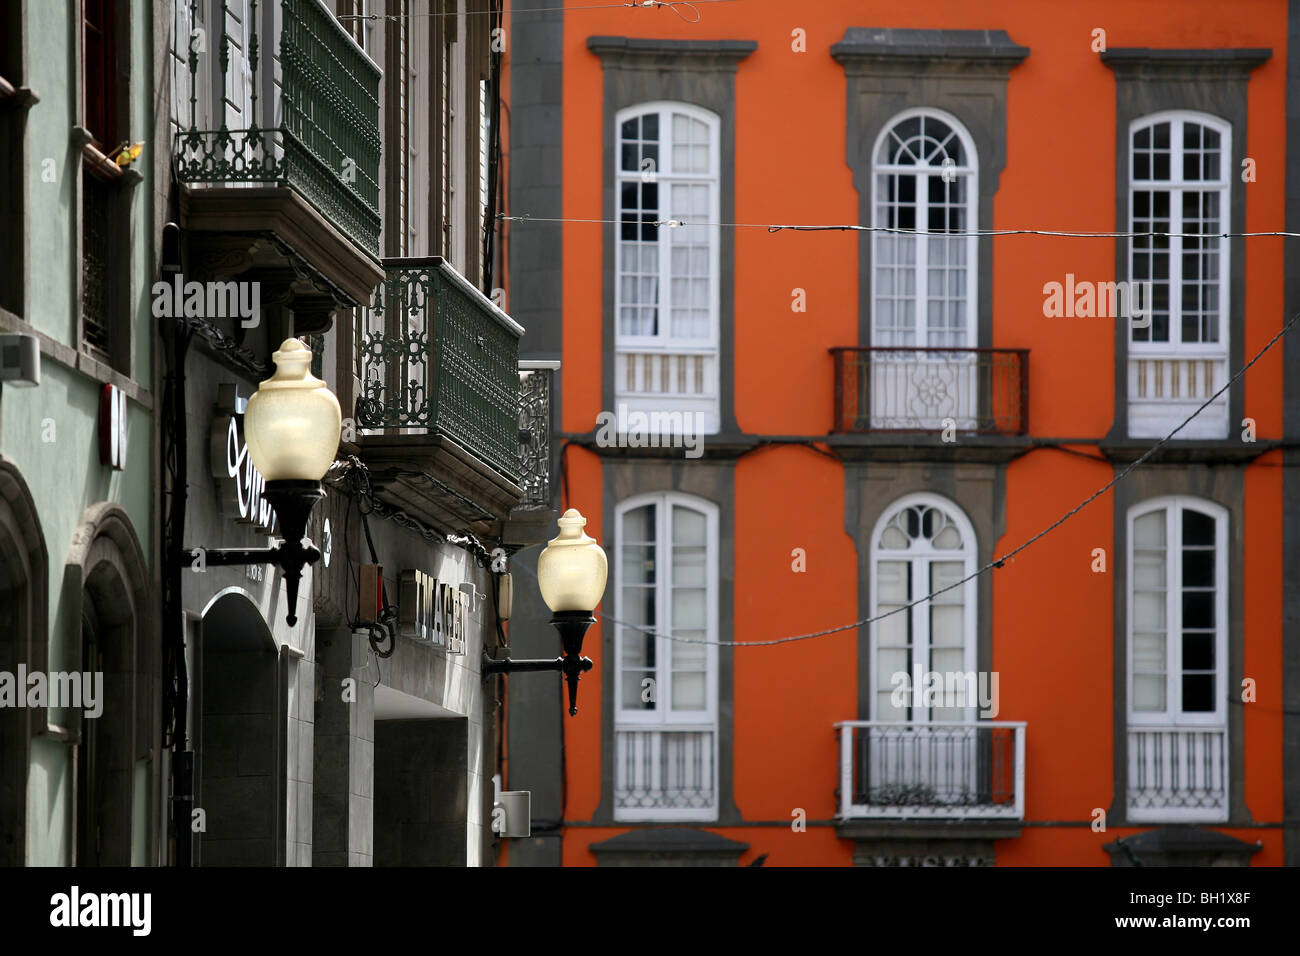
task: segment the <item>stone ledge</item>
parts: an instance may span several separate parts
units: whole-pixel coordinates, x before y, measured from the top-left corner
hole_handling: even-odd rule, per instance
[[[955,30],[848,27],[842,40],[831,47],[831,56],[843,65],[946,64],[975,69],[983,67],[1005,72],[1022,62],[1030,53],[1029,48],[1015,44],[1004,30]]]
[[[1271,48],[1221,48],[1199,49],[1156,48],[1140,47],[1124,48],[1114,47],[1099,54],[1101,61],[1116,73],[1130,79],[1151,78],[1166,80],[1209,77],[1221,78],[1248,79],[1249,73],[1272,57]]]
[[[633,38],[622,36],[592,36],[587,39],[587,48],[600,57],[605,67],[623,66],[646,67],[669,66],[679,69],[735,69],[737,64],[758,49],[755,41],[730,39],[718,40],[687,40],[644,38]]]
[[[993,840],[1018,838],[1022,832],[1022,821],[1018,820],[889,820],[869,820],[858,819],[837,822],[836,831],[841,838],[859,840],[902,840],[919,841],[948,840]]]
[[[101,384],[110,384],[118,388],[137,404],[149,411],[153,410],[154,402],[152,393],[139,383],[85,353],[57,341],[19,317],[0,308],[0,332],[34,335],[39,340],[41,353],[48,356],[61,366],[80,373]]]
[[[1142,832],[1131,837],[1119,838],[1103,847],[1111,858],[1111,865],[1115,867],[1154,866],[1249,866],[1251,856],[1263,848],[1259,842],[1251,844],[1214,830],[1210,830],[1195,826],[1168,826]]]
[[[656,827],[636,829],[588,846],[602,866],[736,866],[740,856],[749,849],[749,844],[738,842],[709,831],[690,828],[670,828]]]

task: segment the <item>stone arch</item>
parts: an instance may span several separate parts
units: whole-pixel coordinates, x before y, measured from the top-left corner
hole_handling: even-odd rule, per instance
[[[0,671],[16,676],[18,666],[43,667],[48,636],[48,554],[35,503],[20,471],[14,463],[0,455]],[[26,854],[26,803],[30,740],[33,715],[26,707],[0,707],[0,866],[24,866]]]
[[[154,742],[156,663],[149,567],[129,516],[121,506],[103,501],[86,508],[74,533],[64,569],[66,668],[102,677],[95,706],[99,717],[87,717],[87,708],[69,709],[65,716],[78,750],[78,784],[75,811],[75,862],[94,865],[129,865],[132,861],[136,771],[138,762],[150,760]]]
[[[200,646],[196,651],[197,679],[192,680],[197,748],[195,807],[203,811],[204,829],[196,835],[195,864],[205,866],[270,866],[283,864],[286,751],[286,724],[280,658],[272,631],[257,604],[242,589],[232,588],[218,593],[203,610]]]

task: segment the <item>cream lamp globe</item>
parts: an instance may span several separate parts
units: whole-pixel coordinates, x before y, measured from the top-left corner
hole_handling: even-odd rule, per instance
[[[295,337],[285,340],[273,356],[277,371],[261,384],[247,404],[244,420],[245,437],[254,466],[267,482],[286,481],[321,481],[335,459],[341,433],[341,410],[337,399],[320,380],[310,373],[312,353],[309,347]]]
[[[608,570],[607,558],[602,548],[583,530],[587,520],[575,509],[570,508],[558,520],[560,533],[550,541],[538,559],[538,583],[543,599],[553,613],[584,612],[587,616],[600,603],[606,586]]]

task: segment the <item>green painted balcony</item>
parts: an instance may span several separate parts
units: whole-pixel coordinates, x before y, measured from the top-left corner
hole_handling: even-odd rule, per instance
[[[271,234],[291,249],[293,259],[324,277],[323,287],[338,289],[337,304],[364,303],[378,278],[381,233],[379,104],[381,71],[320,0],[177,0],[172,73],[175,101],[173,159],[177,180],[188,187],[183,202],[193,230]]]
[[[358,310],[352,334],[355,358],[354,405],[359,447],[377,486],[396,505],[439,526],[493,534],[528,495],[529,479],[524,470],[529,442],[521,440],[521,417],[527,404],[521,395],[519,344],[523,329],[440,257],[383,259],[384,278],[369,309]]]

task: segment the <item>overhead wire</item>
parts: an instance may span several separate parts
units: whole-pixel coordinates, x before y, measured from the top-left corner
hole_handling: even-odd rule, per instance
[[[680,643],[735,647],[780,645],[823,637],[873,624],[899,613],[928,602],[938,596],[955,589],[995,569],[1002,568],[1005,563],[1057,528],[1115,486],[1145,462],[1231,387],[1300,320],[1298,312],[1247,362],[1219,389],[1171,431],[1087,498],[1016,547],[978,568],[961,579],[893,609],[846,624],[809,633],[770,639],[746,641],[727,641],[685,637],[663,633],[596,611],[596,616],[625,628],[655,637],[661,637]],[[522,566],[530,575],[532,569]]]
[[[783,231],[815,232],[824,231],[859,232],[909,236],[955,238],[988,238],[1010,236],[1039,236],[1059,238],[1103,239],[1166,238],[1193,239],[1268,238],[1300,238],[1300,233],[1283,231],[1223,232],[1102,231],[1034,229],[1024,228],[955,230],[931,230],[890,226],[851,224],[806,224],[697,221],[682,219],[655,220],[566,217],[539,217],[524,213],[517,215],[498,214],[499,221],[569,224],[631,225],[676,228],[691,226],[748,229],[764,229],[771,233]]]
[[[698,9],[699,4],[741,2],[741,0],[628,0],[618,3],[561,5],[512,9],[509,13],[575,12],[626,8],[639,9],[669,9],[685,22],[694,24],[700,21],[702,15]],[[340,21],[355,21],[399,20],[410,18],[471,16],[491,14],[492,11],[444,11],[401,14],[347,14],[336,17]],[[691,20],[683,11],[688,11],[695,16]]]

